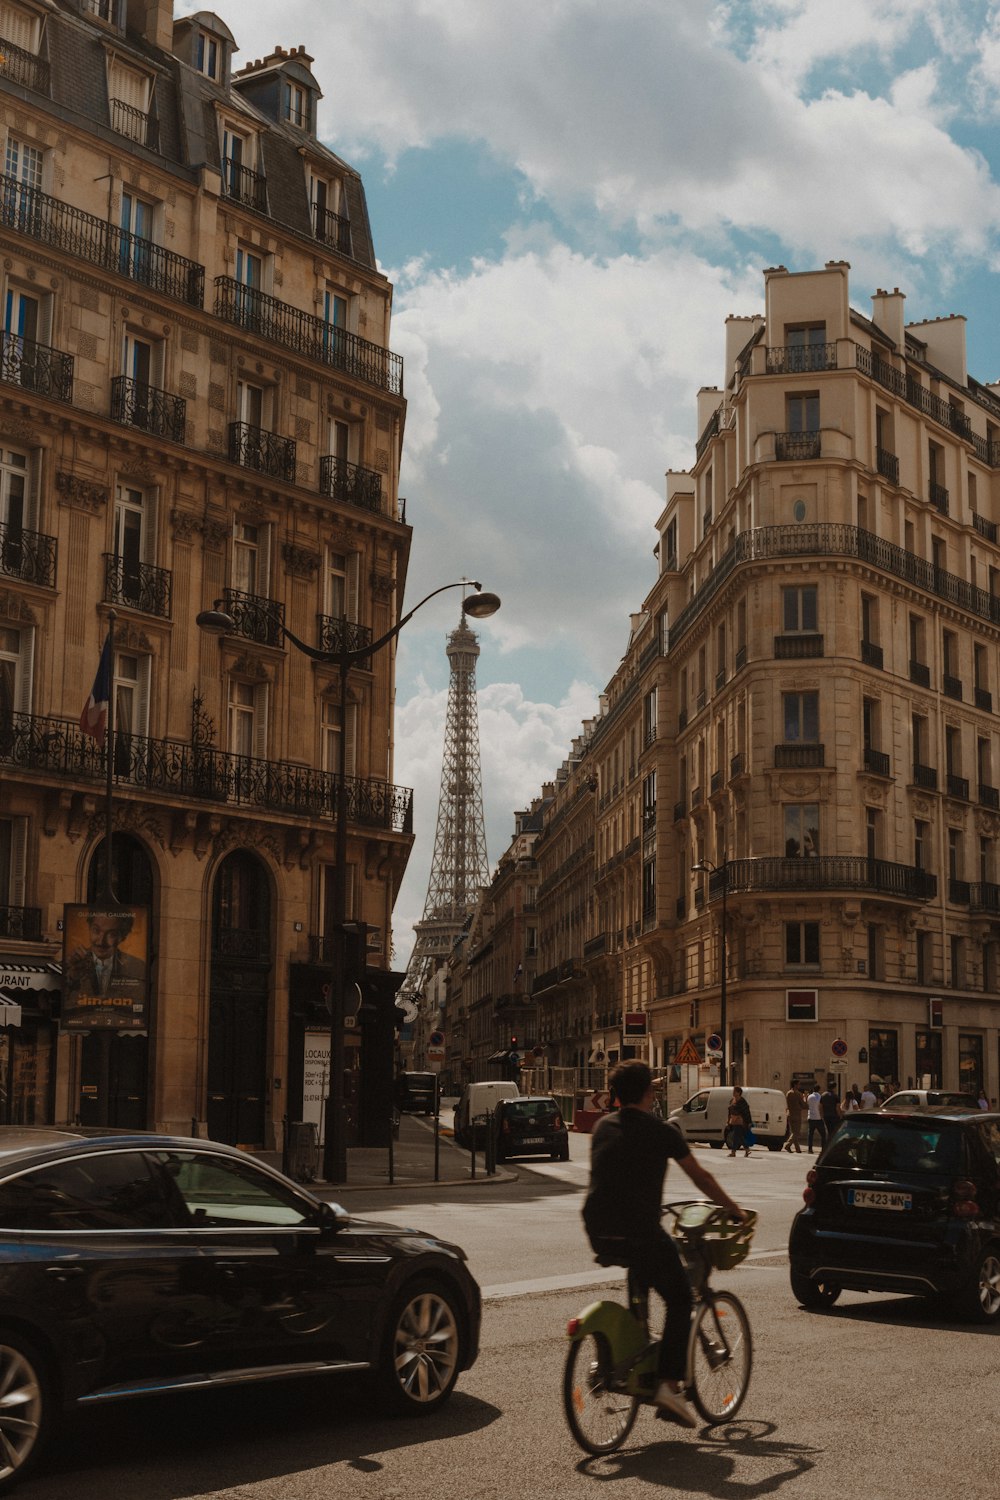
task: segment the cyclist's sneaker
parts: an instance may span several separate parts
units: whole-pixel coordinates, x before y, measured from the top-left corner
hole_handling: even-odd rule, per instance
[[[654,1396],[654,1401],[661,1415],[672,1419],[687,1427],[693,1428],[698,1425],[697,1415],[687,1401],[683,1393],[673,1391],[666,1381],[661,1381]]]

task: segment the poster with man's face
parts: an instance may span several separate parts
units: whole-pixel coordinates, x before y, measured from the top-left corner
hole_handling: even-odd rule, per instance
[[[112,908],[97,904],[67,904],[64,909],[62,1028],[73,1031],[88,1031],[94,1029],[135,1030],[148,1027],[148,970],[149,908],[132,906]]]

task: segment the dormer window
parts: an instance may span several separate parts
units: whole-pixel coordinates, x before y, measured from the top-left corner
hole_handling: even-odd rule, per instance
[[[346,196],[339,180],[321,175],[310,168],[309,175],[309,191],[314,233],[318,240],[346,255],[352,255],[351,227],[347,211]]]
[[[108,88],[111,127],[119,134],[136,143],[156,149],[156,123],[151,114],[152,81],[149,76],[123,64],[118,58],[111,58],[108,71]]]
[[[196,42],[196,67],[203,75],[217,82],[221,81],[222,48],[218,39],[205,30],[198,30]]]
[[[123,7],[123,0],[83,0],[82,9],[85,14],[89,14],[119,30],[123,29],[122,13]]]
[[[308,129],[310,124],[309,93],[303,86],[285,79],[283,90],[283,108],[284,118],[290,123],[300,128]]]
[[[223,126],[222,170],[225,191],[228,196],[244,205],[263,213],[267,213],[266,184],[264,176],[255,169],[257,162],[257,139],[254,134],[226,120]]]

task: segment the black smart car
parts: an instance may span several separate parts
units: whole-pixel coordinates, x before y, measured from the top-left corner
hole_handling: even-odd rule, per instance
[[[562,1116],[558,1102],[551,1096],[522,1096],[515,1098],[502,1100],[497,1104],[494,1115],[497,1145],[497,1161],[521,1155],[547,1155],[553,1160],[569,1160],[568,1130]]]
[[[478,1352],[481,1296],[460,1249],[417,1231],[355,1219],[339,1206],[319,1202],[298,1186],[242,1152],[215,1143],[151,1135],[84,1138],[68,1132],[0,1128],[0,1488],[8,1486],[33,1464],[62,1410],[127,1397],[285,1376],[342,1371],[367,1373],[387,1406],[411,1415],[433,1411],[448,1397],[460,1371],[471,1366]]]
[[[806,1308],[832,1306],[843,1289],[946,1297],[960,1315],[980,1323],[1000,1320],[1000,1115],[925,1107],[917,1111],[864,1111],[847,1116],[807,1177],[805,1204],[792,1223],[789,1246],[792,1292]]]

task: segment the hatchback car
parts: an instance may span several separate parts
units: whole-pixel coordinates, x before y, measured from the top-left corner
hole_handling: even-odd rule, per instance
[[[495,1121],[498,1161],[512,1157],[528,1155],[547,1155],[553,1160],[569,1160],[568,1131],[556,1100],[550,1096],[523,1096],[515,1099],[503,1100],[495,1107]]]
[[[437,1076],[431,1072],[404,1072],[398,1075],[396,1082],[396,1107],[402,1112],[421,1112],[428,1116],[434,1112],[437,1101]]]
[[[409,1414],[429,1413],[448,1397],[460,1371],[471,1366],[478,1352],[481,1296],[460,1249],[423,1233],[355,1218],[337,1205],[324,1203],[245,1153],[216,1143],[151,1135],[83,1138],[70,1132],[0,1128],[0,1489],[23,1475],[35,1461],[61,1412],[129,1396],[287,1376],[342,1371],[367,1372],[386,1405]]]
[[[880,1107],[884,1109],[910,1109],[918,1107],[942,1107],[965,1110],[976,1110],[979,1106],[976,1096],[964,1093],[938,1090],[909,1089],[895,1093],[887,1098]]]
[[[845,1289],[946,1297],[959,1314],[979,1323],[1000,1320],[1000,1115],[925,1108],[913,1111],[862,1111],[846,1117],[808,1175],[804,1206],[792,1223],[789,1245],[792,1292],[806,1308],[829,1307]]]

